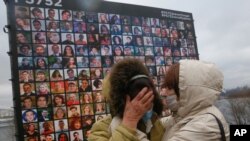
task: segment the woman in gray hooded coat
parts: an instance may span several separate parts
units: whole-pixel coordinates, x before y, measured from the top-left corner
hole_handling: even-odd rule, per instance
[[[224,117],[220,111],[214,106],[214,103],[218,97],[222,90],[223,81],[223,77],[222,72],[218,70],[214,64],[195,60],[183,60],[176,64],[172,65],[169,69],[167,73],[162,87],[166,89],[165,98],[168,108],[172,111],[172,115],[165,120],[165,133],[161,141],[175,141],[179,140],[186,141],[196,141],[200,140],[205,141],[214,141],[229,140],[229,128],[227,123]],[[221,129],[220,130],[219,122],[222,124]]]

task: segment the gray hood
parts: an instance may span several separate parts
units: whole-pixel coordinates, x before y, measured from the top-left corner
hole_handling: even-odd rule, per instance
[[[214,104],[222,90],[223,82],[223,75],[219,69],[212,63],[205,62],[194,60],[181,60],[180,62],[179,83],[179,89],[180,95],[179,108],[177,114],[178,116],[183,117],[188,115],[192,115],[199,112],[201,110]]]

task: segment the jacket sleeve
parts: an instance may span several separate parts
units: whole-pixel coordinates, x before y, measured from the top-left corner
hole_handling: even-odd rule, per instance
[[[111,134],[109,130],[109,126],[111,122],[112,119],[110,117],[99,121],[94,124],[91,130],[91,134],[88,139],[90,141],[139,141],[136,136],[136,131],[128,128],[122,125],[119,125],[113,133]]]

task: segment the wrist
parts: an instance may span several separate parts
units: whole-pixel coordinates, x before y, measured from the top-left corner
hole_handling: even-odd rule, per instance
[[[131,129],[136,129],[137,127],[138,120],[133,120],[125,118],[123,118],[122,121],[122,125],[127,127]]]

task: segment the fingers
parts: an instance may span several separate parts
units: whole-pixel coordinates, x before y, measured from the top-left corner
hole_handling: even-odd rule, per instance
[[[134,99],[139,101],[140,100],[142,99],[148,90],[147,86],[146,88],[145,86],[138,94]]]
[[[125,109],[129,106],[131,102],[130,101],[130,96],[128,95],[126,95],[126,98]]]
[[[147,102],[151,102],[150,99],[152,95],[153,97],[153,91],[149,91],[140,99],[142,100],[140,100],[142,104],[145,104]]]
[[[130,101],[130,96],[128,95],[126,95],[126,105],[128,103],[129,105]]]
[[[154,94],[153,96],[152,94],[146,103],[144,103],[144,105],[147,110],[151,109],[152,105],[153,107],[153,102],[152,102],[154,98]]]

